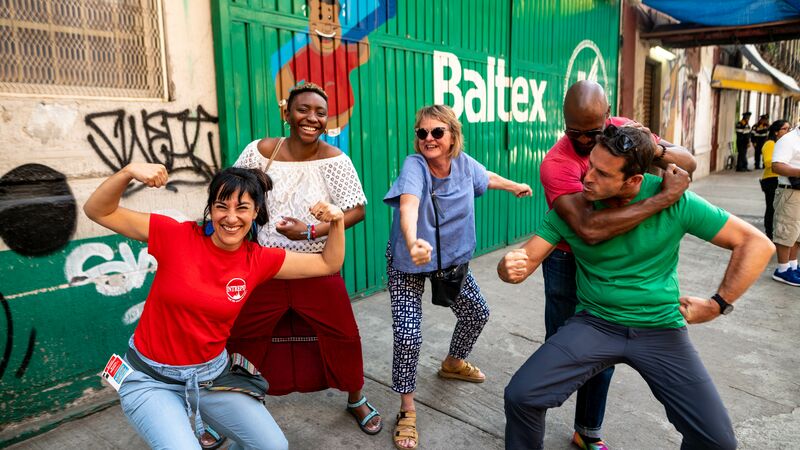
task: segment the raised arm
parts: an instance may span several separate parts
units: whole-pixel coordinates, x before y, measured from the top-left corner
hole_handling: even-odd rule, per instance
[[[529,185],[522,183],[518,183],[503,177],[491,171],[487,171],[489,179],[488,189],[504,190],[513,194],[518,198],[520,198],[532,195],[532,191]]]
[[[411,194],[402,194],[400,197],[400,228],[413,262],[417,265],[424,265],[431,261],[432,251],[432,246],[426,241],[417,237],[417,229],[418,213],[420,201],[419,198]]]
[[[660,139],[656,155],[657,157],[652,164],[666,171],[669,164],[674,164],[680,168],[688,172],[689,175],[693,174],[696,169],[697,165],[696,161],[690,150],[677,144],[673,144],[662,139]]]
[[[497,272],[500,279],[506,282],[516,284],[520,283],[533,273],[535,272],[542,262],[557,246],[550,243],[536,234],[526,242],[523,246],[508,253],[502,258],[497,267]]]
[[[85,204],[83,209],[88,218],[105,227],[128,238],[147,242],[149,235],[149,224],[150,214],[131,210],[119,206],[121,197],[130,182],[135,179],[151,187],[162,187],[167,183],[168,175],[165,167],[160,164],[131,163],[107,179],[94,191]]]
[[[732,251],[730,259],[723,279],[717,291],[722,298],[729,303],[733,303],[759,278],[775,251],[775,246],[764,234],[738,217],[731,215],[723,227],[711,241],[715,245]],[[685,296],[680,299],[680,310],[688,323],[702,323],[712,320],[720,315],[719,305],[712,299]]]
[[[553,208],[558,214],[575,232],[583,241],[589,244],[599,243],[629,231],[654,214],[670,206],[680,198],[688,187],[689,183],[688,173],[674,165],[669,165],[663,175],[662,190],[654,196],[621,208],[609,208],[601,210],[594,210],[591,203],[585,199],[580,192],[572,194],[562,195],[553,202]]]
[[[330,224],[329,233],[322,253],[306,253],[286,252],[286,257],[282,266],[275,277],[281,279],[292,279],[322,276],[338,272],[342,266],[345,254],[344,213],[337,206],[324,202],[319,202],[310,208],[312,215],[321,222],[326,222]]]

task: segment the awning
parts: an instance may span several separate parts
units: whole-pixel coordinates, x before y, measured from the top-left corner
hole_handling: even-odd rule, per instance
[[[743,54],[761,71],[769,74],[783,86],[787,90],[796,95],[800,94],[800,88],[796,80],[777,69],[772,66],[763,59],[757,49],[752,45],[740,46]]]
[[[777,84],[773,77],[765,73],[748,70],[722,65],[716,65],[713,70],[711,84],[712,88],[728,89],[759,92],[771,94],[783,94],[785,90],[782,85]]]
[[[728,45],[751,44],[797,39],[800,33],[800,0],[738,0],[716,1],[678,0],[644,0],[642,7],[649,11],[656,11],[662,15],[649,17],[651,26],[642,30],[641,39],[658,41],[660,45],[670,48],[683,48],[716,45]]]
[[[643,3],[676,19],[683,23],[691,23],[714,26],[740,26],[792,20],[800,18],[800,0],[737,0],[715,1],[681,0],[644,0]]]

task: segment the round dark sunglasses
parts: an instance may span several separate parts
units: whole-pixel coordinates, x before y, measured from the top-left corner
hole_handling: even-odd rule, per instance
[[[429,133],[435,139],[441,139],[448,130],[446,127],[437,127],[430,130],[423,128],[419,128],[415,129],[415,133],[418,139],[423,140],[427,139]]]

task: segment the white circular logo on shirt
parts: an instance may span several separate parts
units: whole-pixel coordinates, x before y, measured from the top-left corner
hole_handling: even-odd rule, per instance
[[[233,278],[227,283],[226,287],[226,291],[228,299],[233,302],[240,302],[245,296],[247,291],[246,286],[245,280],[238,278]]]

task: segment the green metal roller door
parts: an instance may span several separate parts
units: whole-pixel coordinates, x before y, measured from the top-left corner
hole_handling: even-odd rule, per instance
[[[334,142],[350,156],[360,174],[369,201],[366,220],[348,232],[347,260],[343,271],[349,291],[362,295],[384,288],[384,251],[391,223],[391,211],[380,201],[399,172],[405,156],[412,152],[414,112],[423,105],[443,101],[459,110],[464,126],[466,151],[494,172],[532,185],[535,198],[518,200],[503,192],[491,192],[476,201],[478,254],[515,242],[532,233],[546,211],[537,169],[546,151],[559,137],[564,123],[561,114],[564,86],[582,78],[592,78],[605,85],[614,104],[619,36],[619,1],[494,2],[493,0],[416,0],[379,2],[375,0],[340,1],[337,29],[342,33],[333,39],[361,54],[368,49],[368,59],[356,62],[350,59],[326,58],[322,47],[318,55],[307,49],[315,28],[310,33],[309,15],[319,11],[318,1],[216,1],[213,3],[221,132],[224,163],[231,164],[250,140],[287,133],[279,119],[278,91],[286,88],[280,81],[281,68],[298,55],[320,63],[308,62],[308,71],[330,64],[348,65],[323,81],[334,81],[335,89],[352,90],[352,110],[342,129],[346,139]],[[321,25],[316,15],[310,27]]]

